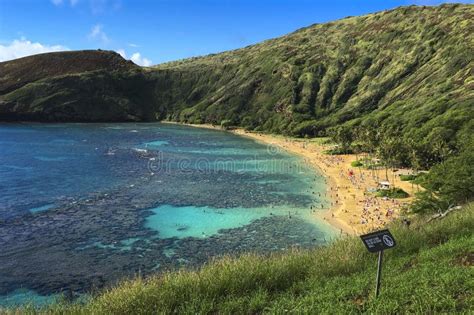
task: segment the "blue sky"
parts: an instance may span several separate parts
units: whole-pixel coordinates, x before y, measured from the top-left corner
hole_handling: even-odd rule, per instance
[[[427,5],[435,5],[445,2],[433,0],[403,1],[387,0],[333,0],[329,1],[303,0],[159,0],[152,1],[128,0],[0,0],[0,62],[26,55],[42,52],[60,50],[95,49],[99,48],[117,51],[137,63],[147,65],[194,56],[203,55],[241,47],[282,35],[311,24],[329,21],[349,16],[360,15],[410,4]],[[474,1],[463,1],[468,4]]]

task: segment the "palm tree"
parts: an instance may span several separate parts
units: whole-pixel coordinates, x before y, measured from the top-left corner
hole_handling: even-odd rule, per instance
[[[409,149],[409,155],[410,163],[413,169],[415,174],[419,174],[417,173],[422,169],[423,161],[423,154],[421,154],[422,149],[421,148],[419,142],[412,138],[409,138],[407,145]],[[419,191],[419,185],[417,184],[416,183],[417,191]],[[412,180],[412,191],[413,189],[413,182]]]

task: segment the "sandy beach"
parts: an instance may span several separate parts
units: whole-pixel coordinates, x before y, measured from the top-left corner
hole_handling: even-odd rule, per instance
[[[369,192],[377,187],[378,181],[385,179],[385,171],[379,170],[377,180],[376,173],[369,170],[351,167],[351,162],[356,160],[356,155],[330,155],[323,153],[329,148],[319,143],[302,139],[287,138],[280,136],[247,132],[241,129],[232,130],[233,133],[249,137],[264,143],[277,146],[291,153],[300,155],[304,158],[305,162],[314,167],[326,177],[328,184],[328,193],[331,200],[331,208],[317,213],[316,215],[347,234],[359,235],[382,227],[399,216],[403,206],[410,202],[411,198],[400,199],[380,198]],[[400,181],[398,174],[393,175],[389,169],[389,179],[392,184],[403,189],[412,196],[414,192],[409,182]]]
[[[359,235],[383,227],[391,221],[400,216],[401,209],[410,202],[415,191],[410,183],[399,180],[399,174],[389,170],[389,180],[391,184],[404,190],[410,194],[410,198],[398,199],[375,197],[372,192],[377,186],[378,182],[385,179],[385,171],[380,169],[376,172],[351,166],[351,162],[356,161],[357,157],[353,155],[329,155],[324,153],[329,147],[316,141],[252,132],[248,132],[242,129],[234,129],[229,131],[240,136],[245,136],[266,144],[276,146],[288,152],[302,156],[305,162],[324,175],[328,184],[327,195],[331,200],[331,208],[315,212],[316,216],[332,225],[343,233],[353,235]],[[208,125],[191,125],[190,126],[223,130],[219,127]]]

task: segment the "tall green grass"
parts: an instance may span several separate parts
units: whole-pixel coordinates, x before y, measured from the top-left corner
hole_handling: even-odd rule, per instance
[[[378,299],[374,298],[374,287],[377,255],[368,253],[358,237],[350,237],[338,240],[328,247],[311,250],[295,250],[266,257],[250,254],[235,258],[226,257],[212,262],[197,271],[184,271],[172,272],[145,279],[139,279],[125,282],[100,294],[84,304],[73,304],[61,302],[43,309],[24,308],[20,311],[28,313],[71,314],[150,314],[154,313],[205,314],[301,313],[312,314],[370,313],[385,314],[412,313],[474,313],[474,268],[472,267],[474,250],[474,206],[470,205],[440,220],[427,224],[425,219],[419,218],[408,228],[397,223],[389,226],[398,244],[396,248],[385,251],[381,293]]]

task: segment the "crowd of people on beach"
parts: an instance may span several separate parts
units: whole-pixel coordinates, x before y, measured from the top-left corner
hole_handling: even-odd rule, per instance
[[[329,148],[322,145],[310,145],[308,141],[295,142],[294,140],[285,138],[284,140],[274,144],[282,147],[286,150],[301,154],[305,157],[304,162],[321,170],[322,181],[329,186],[327,190],[322,192],[312,191],[321,200],[316,204],[310,207],[310,211],[314,213],[318,210],[329,210],[322,218],[341,227],[341,233],[355,233],[359,234],[380,228],[392,221],[400,215],[400,210],[406,203],[391,198],[375,196],[378,178],[375,172],[359,168],[355,169],[351,168],[352,157],[345,155],[332,155],[324,153]],[[329,204],[324,203],[322,199],[330,199]],[[266,139],[267,143],[272,143],[274,139]],[[314,181],[321,181],[321,177],[317,176]],[[266,136],[259,133],[260,138]]]
[[[350,226],[355,227],[359,231],[367,231],[379,228],[394,220],[403,204],[395,199],[384,197],[375,197],[372,192],[375,191],[375,187],[377,183],[376,178],[367,171],[360,170],[356,171],[347,167],[347,161],[341,156],[323,154],[315,148],[311,149],[315,160],[308,158],[304,159],[306,163],[316,165],[326,175],[330,169],[337,169],[339,178],[336,183],[332,182],[324,195],[330,197],[333,210],[331,213],[331,218],[337,218],[340,212],[350,216],[348,222]],[[352,199],[355,203],[355,209],[347,209],[348,199]],[[302,149],[308,149],[307,145],[302,144]],[[325,184],[329,182],[324,177]]]

